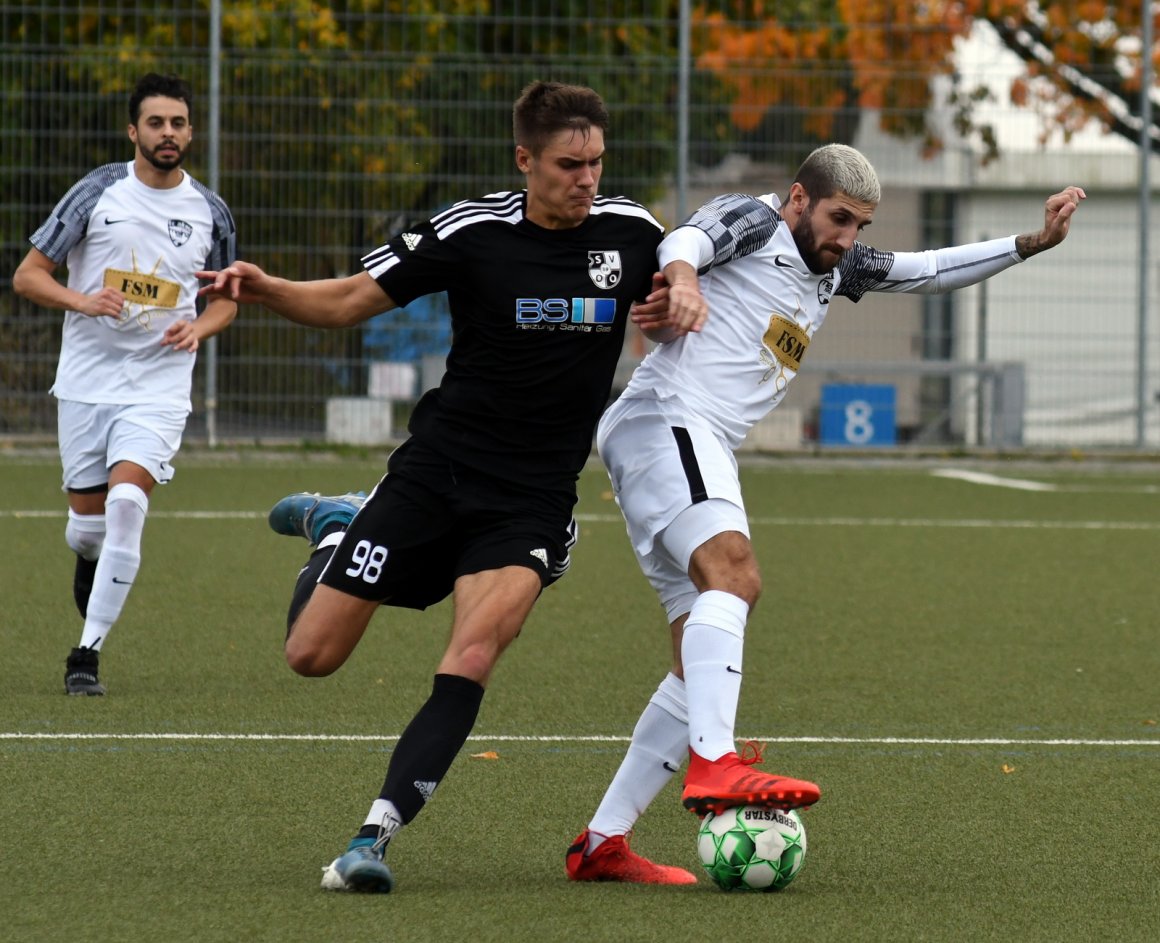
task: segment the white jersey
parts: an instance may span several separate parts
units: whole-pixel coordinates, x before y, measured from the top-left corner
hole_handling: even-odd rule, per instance
[[[57,374],[51,392],[59,398],[87,403],[126,404],[145,402],[190,408],[190,393],[195,355],[160,344],[171,323],[197,318],[197,270],[219,270],[236,258],[235,227],[225,202],[186,173],[177,187],[157,190],[139,181],[131,162],[105,165],[90,172],[70,189],[29,241],[55,263],[67,263],[69,288],[88,295],[110,286],[125,295],[126,305],[119,318],[87,316],[75,311],[66,311]]]
[[[857,302],[866,291],[938,293],[976,283],[1020,261],[1013,236],[954,248],[908,253],[882,252],[857,242],[844,254],[837,268],[820,276],[810,272],[801,258],[788,225],[780,215],[778,197],[731,194],[711,199],[663,241],[657,253],[661,267],[680,258],[698,270],[700,289],[709,306],[709,317],[702,330],[656,347],[637,368],[621,397],[631,399],[675,400],[707,421],[736,450],[751,427],[781,402],[835,296],[843,295]]]

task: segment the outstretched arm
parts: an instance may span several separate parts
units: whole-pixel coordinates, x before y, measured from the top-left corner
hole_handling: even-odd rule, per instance
[[[1048,198],[1045,205],[1045,221],[1043,229],[1036,233],[1024,234],[1016,237],[1016,251],[1023,260],[1057,245],[1065,239],[1068,233],[1071,219],[1079,205],[1079,201],[1086,199],[1086,194],[1082,188],[1075,186],[1070,186]]]
[[[1073,185],[1053,195],[1046,200],[1044,228],[1037,232],[920,252],[882,252],[857,243],[843,257],[838,267],[842,275],[839,293],[856,301],[867,291],[906,292],[929,294],[948,292],[976,284],[1036,254],[1059,244],[1066,236],[1079,201],[1087,197],[1082,189]]]
[[[196,273],[199,279],[212,281],[198,292],[209,299],[222,298],[238,303],[260,304],[287,319],[304,325],[323,328],[339,328],[354,325],[395,307],[395,303],[366,271],[344,278],[326,279],[300,282],[271,276],[252,263],[238,261],[219,271],[203,271]]]

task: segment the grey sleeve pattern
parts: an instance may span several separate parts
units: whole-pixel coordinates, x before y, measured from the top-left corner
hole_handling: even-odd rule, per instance
[[[217,194],[195,179],[190,178],[193,186],[206,200],[209,205],[213,222],[210,251],[205,263],[206,269],[216,271],[228,266],[237,259],[236,227],[228,206]]]
[[[753,253],[766,244],[783,220],[772,207],[751,195],[734,193],[718,196],[704,204],[683,224],[698,227],[709,236],[714,246],[714,256],[711,262],[697,273],[703,274],[713,267]]]
[[[894,262],[894,252],[874,249],[856,241],[849,251],[842,256],[838,266],[840,278],[836,294],[847,297],[856,302],[868,291],[874,290],[884,284]]]
[[[128,163],[115,163],[102,166],[91,171],[72,186],[56,206],[50,215],[30,237],[30,243],[55,263],[63,263],[71,249],[85,237],[91,213],[103,192],[115,182],[127,176]]]

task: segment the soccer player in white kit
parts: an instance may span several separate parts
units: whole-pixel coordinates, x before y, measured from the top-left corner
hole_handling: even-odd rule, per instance
[[[741,684],[745,627],[762,586],[752,548],[734,453],[751,427],[781,401],[835,295],[857,301],[867,291],[939,293],[974,284],[1063,241],[1084,190],[1072,186],[1046,199],[1044,228],[1038,232],[926,252],[897,253],[874,250],[855,240],[871,221],[881,195],[876,172],[860,152],[840,144],[815,149],[800,167],[784,204],[775,196],[724,195],[709,201],[663,240],[657,255],[670,289],[667,325],[640,325],[659,344],[638,367],[621,397],[607,410],[599,424],[597,442],[641,568],[660,598],[671,626],[674,665],[644,709],[620,767],[590,823],[567,852],[568,875],[583,880],[585,856],[597,857],[606,838],[625,834],[689,755],[682,804],[699,815],[749,803],[780,808],[808,807],[821,796],[817,785],[752,769],[759,756],[738,757],[733,729]]]
[[[234,221],[223,200],[180,168],[192,142],[191,89],[181,78],[150,73],[140,80],[130,98],[128,136],[135,146],[134,160],[100,166],[75,183],[29,240],[33,245],[13,276],[14,291],[38,304],[65,310],[60,359],[52,391],[58,401],[58,439],[69,508],[65,539],[77,557],[73,595],[84,622],[79,642],[66,659],[65,689],[68,694],[101,695],[106,692],[98,677],[99,652],[123,607],[139,567],[141,536],[153,485],[169,482],[191,404],[192,373],[200,341],[226,328],[236,316],[237,304],[217,297],[198,310],[196,271],[228,266],[236,257]],[[68,266],[67,286],[57,281],[54,271],[62,264]]]

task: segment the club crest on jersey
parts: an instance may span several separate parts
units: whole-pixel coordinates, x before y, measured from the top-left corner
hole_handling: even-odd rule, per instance
[[[173,244],[177,247],[184,245],[189,239],[193,232],[193,228],[191,224],[182,220],[172,219],[168,221],[168,234]]]
[[[611,250],[607,251],[588,251],[588,272],[592,281],[599,289],[613,289],[619,282],[622,276],[620,251]]]
[[[826,274],[820,278],[817,288],[817,295],[819,303],[825,305],[829,303],[832,297],[834,289],[834,280],[832,274]]]

